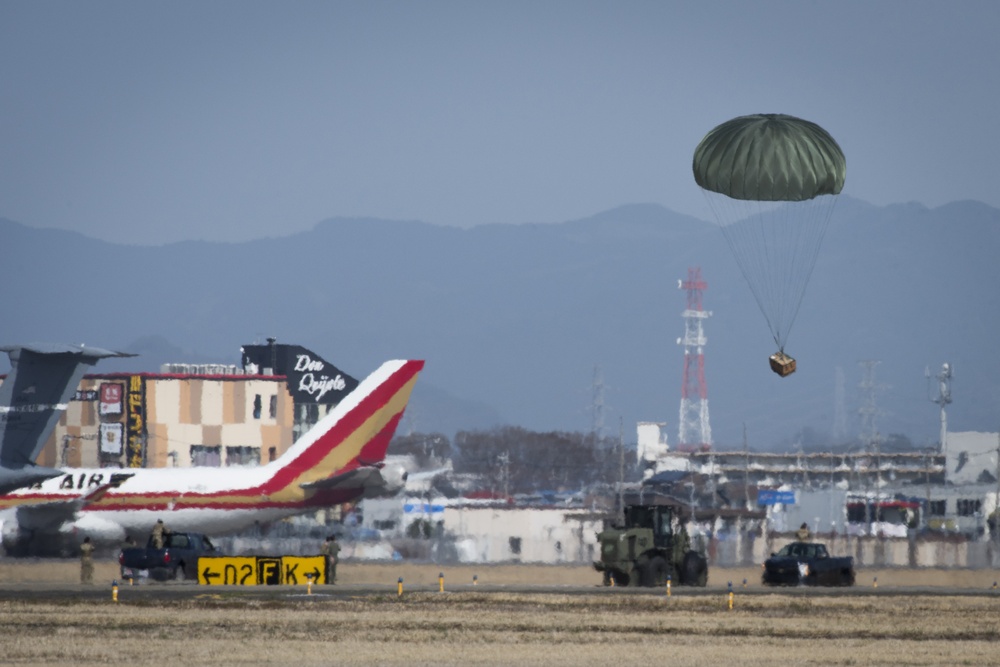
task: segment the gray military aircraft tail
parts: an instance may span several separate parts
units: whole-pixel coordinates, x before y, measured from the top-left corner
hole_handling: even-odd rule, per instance
[[[5,493],[62,474],[61,470],[35,465],[41,450],[77,389],[84,374],[102,358],[135,356],[129,354],[80,345],[35,343],[24,345],[0,346],[0,351],[8,353],[12,369],[0,385],[0,493]]]

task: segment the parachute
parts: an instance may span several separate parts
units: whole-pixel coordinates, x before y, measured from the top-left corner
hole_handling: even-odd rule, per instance
[[[701,187],[737,263],[770,329],[779,351],[770,357],[771,368],[782,377],[795,371],[795,360],[783,352],[821,248],[836,199],[844,185],[847,164],[839,145],[823,128],[809,121],[782,114],[756,114],[732,119],[712,129],[697,146],[693,159],[694,180]]]

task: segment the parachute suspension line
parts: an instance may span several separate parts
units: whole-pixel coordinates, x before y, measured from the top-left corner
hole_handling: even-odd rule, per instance
[[[825,195],[816,198],[807,202],[812,211],[806,213],[815,221],[810,224],[817,229],[810,239],[802,243],[804,257],[801,266],[801,285],[793,305],[788,322],[789,330],[797,317],[799,310],[819,256],[829,225],[837,199],[835,196]],[[782,345],[780,351],[784,351]]]
[[[783,351],[790,330],[798,314],[823,242],[836,198],[827,196],[801,202],[762,202],[731,199],[725,195],[702,190],[741,272],[765,318],[779,351]]]
[[[746,214],[746,202],[739,202],[723,195],[703,190],[705,198],[719,224],[724,237],[749,288],[773,335],[775,328],[773,320],[772,309],[767,305],[772,301],[766,297],[771,290],[767,284],[767,273],[761,270],[768,265],[768,248],[757,235],[750,233],[749,223],[742,225],[737,224]]]

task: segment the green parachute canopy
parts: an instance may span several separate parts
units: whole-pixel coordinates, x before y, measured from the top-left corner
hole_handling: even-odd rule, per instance
[[[796,318],[815,264],[837,198],[845,183],[846,161],[840,147],[827,131],[814,123],[783,114],[757,114],[730,119],[711,130],[696,147],[693,158],[694,179],[701,188],[743,275],[768,324],[779,351],[783,353],[788,334]]]
[[[783,114],[756,114],[736,118],[721,124],[708,133],[695,150],[693,164],[695,180],[702,188],[741,200],[770,201],[802,201],[826,194],[835,195],[842,191],[846,174],[846,160],[838,144],[823,128],[811,122]]]

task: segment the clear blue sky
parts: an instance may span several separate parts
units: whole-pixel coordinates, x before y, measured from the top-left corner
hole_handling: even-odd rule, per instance
[[[748,113],[781,111],[821,123],[839,141],[848,159],[847,194],[877,204],[917,201],[929,206],[972,198],[1000,208],[1000,124],[994,119],[1000,106],[1000,1],[682,2],[260,2],[241,0],[146,2],[1,0],[0,20],[0,215],[30,226],[72,229],[105,240],[148,245],[190,239],[235,241],[294,233],[332,216],[369,216],[466,226],[488,223],[556,222],[586,216],[624,203],[653,202],[707,219],[708,211],[690,172],[691,152],[704,134],[719,122]]]

